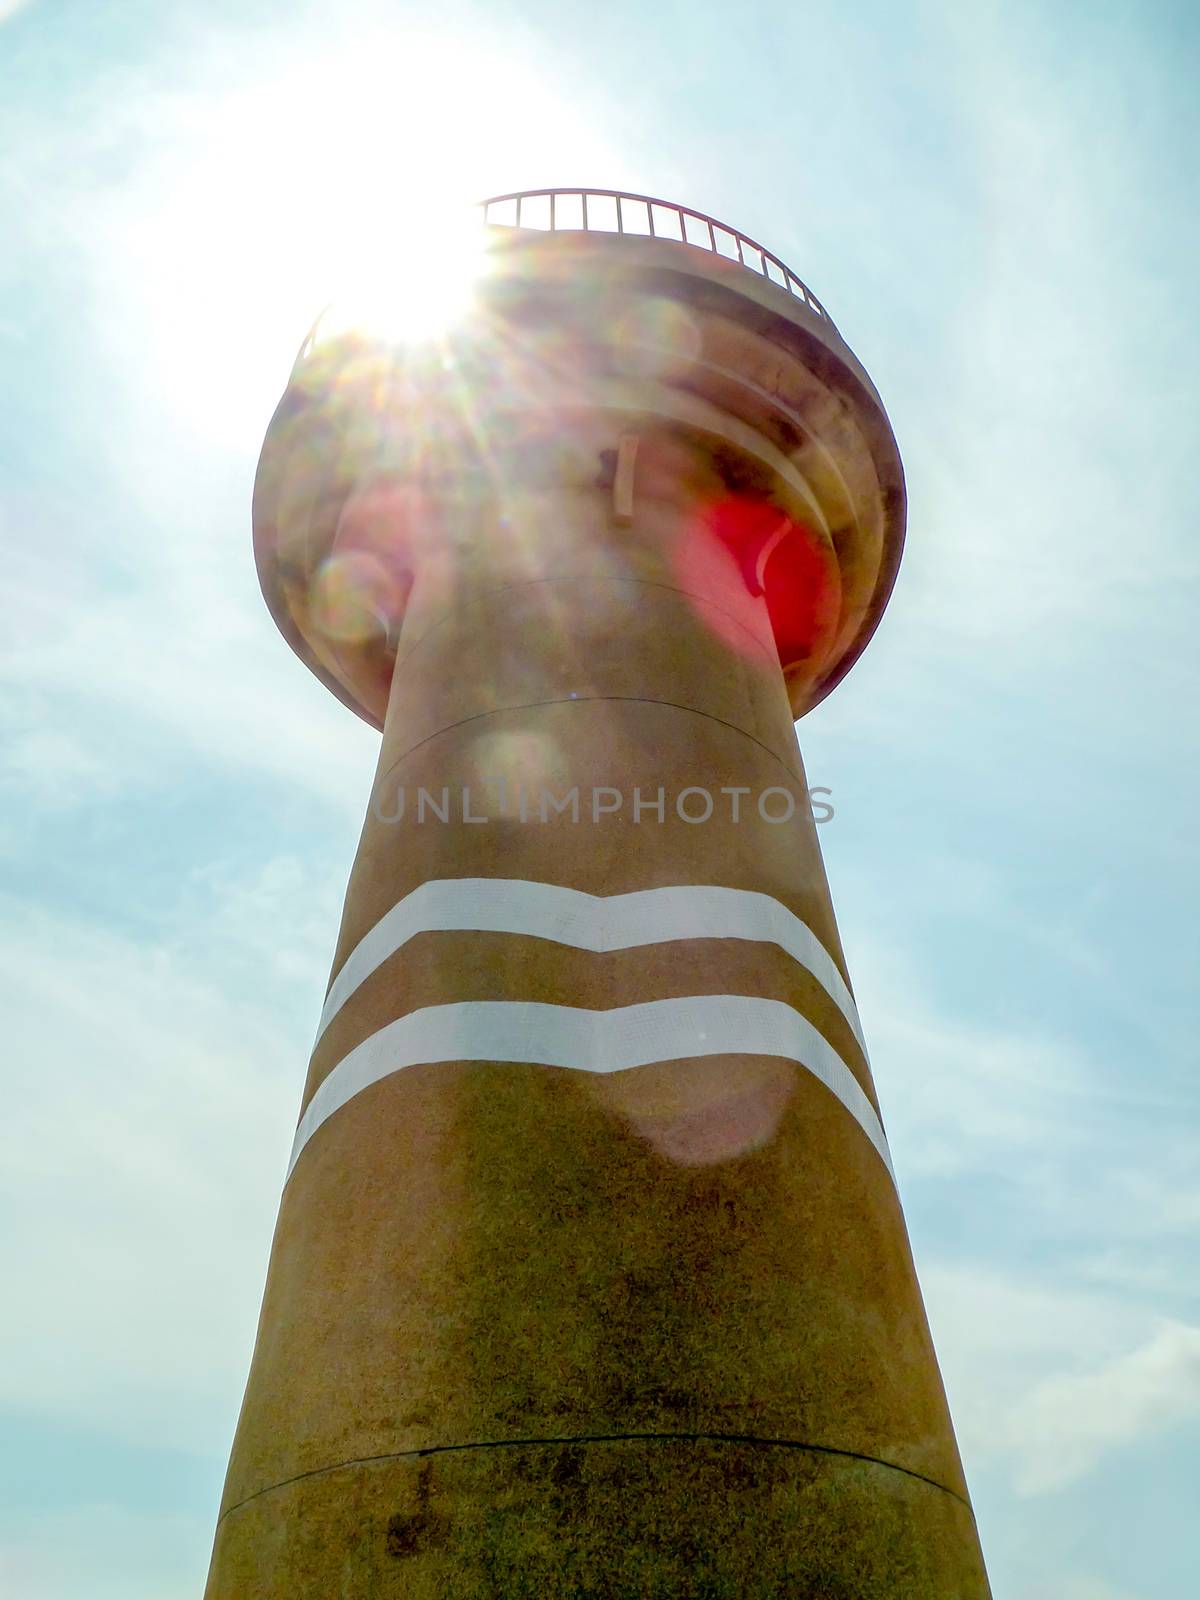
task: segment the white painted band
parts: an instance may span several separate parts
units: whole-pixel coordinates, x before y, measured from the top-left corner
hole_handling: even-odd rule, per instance
[[[766,942],[778,945],[821,984],[849,1024],[865,1056],[866,1046],[855,1002],[833,959],[810,928],[777,899],[757,891],[702,885],[669,886],[606,897],[547,883],[503,878],[431,879],[409,893],[361,939],[332,981],[318,1026],[317,1041],[352,993],[381,964],[417,934],[432,931],[484,931],[537,937],[593,953],[614,951],[678,940],[705,938]]]
[[[861,1126],[894,1180],[886,1138],[877,1113],[849,1067],[816,1028],[795,1009],[778,1000],[734,995],[706,995],[666,999],[607,1010],[592,1010],[525,1001],[471,1001],[424,1008],[395,1019],[352,1049],[320,1084],[299,1121],[288,1171],[289,1179],[304,1146],[322,1124],[361,1091],[400,1070],[419,1063],[472,1061],[528,1063],[594,1073],[620,1072],[648,1064],[723,1054],[777,1056],[796,1062],[824,1084]]]

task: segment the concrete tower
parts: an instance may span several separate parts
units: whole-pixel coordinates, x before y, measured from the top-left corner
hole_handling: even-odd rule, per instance
[[[221,1508],[207,1600],[455,1600],[459,1597],[978,1600],[989,1592],[813,825],[793,723],[840,680],[871,636],[894,581],[905,519],[901,460],[876,390],[818,302],[775,256],[686,208],[593,190],[504,197],[485,206],[474,307],[440,340],[402,343],[325,320],[307,340],[264,442],[254,497],[255,556],[271,613],[298,655],[338,697],[383,732],[378,770],[350,885],[276,1230],[257,1343]]]

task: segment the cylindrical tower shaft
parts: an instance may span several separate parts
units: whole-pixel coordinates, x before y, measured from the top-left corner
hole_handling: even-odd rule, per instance
[[[622,287],[617,367],[560,310],[522,325],[508,296],[503,333],[477,331],[461,368],[473,399],[453,444],[420,463],[354,459],[323,388],[319,408],[286,399],[260,473],[260,506],[286,504],[302,544],[403,596],[375,638],[333,642],[324,667],[364,707],[384,671],[388,686],[378,773],[346,899],[332,978],[284,1191],[256,1350],[222,1506],[207,1600],[297,1600],[300,1596],[984,1597],[989,1593],[849,985],[791,723],[797,677],[817,682],[817,667],[851,636],[836,594],[852,586],[817,470],[715,375],[713,307]],[[766,579],[777,548],[809,591],[789,607]],[[379,417],[392,435],[414,417],[411,395]],[[485,353],[494,389],[483,395],[467,369]],[[611,280],[596,278],[591,305],[611,305]],[[781,635],[800,639],[786,680]]]

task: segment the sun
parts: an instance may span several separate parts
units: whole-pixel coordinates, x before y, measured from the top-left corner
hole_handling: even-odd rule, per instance
[[[210,444],[240,451],[259,436],[305,333],[325,306],[331,328],[353,322],[384,338],[405,341],[432,337],[469,311],[485,239],[475,204],[485,194],[623,166],[603,133],[589,123],[553,64],[521,56],[505,38],[448,26],[439,32],[393,28],[317,41],[298,31],[264,73],[247,60],[234,81],[202,68],[188,92],[155,103],[162,155],[138,173],[121,197],[119,225],[105,242],[113,252],[110,332],[123,360],[160,366],[152,386],[177,419]],[[546,171],[547,149],[553,150],[555,170]]]
[[[434,341],[451,334],[475,307],[478,289],[488,267],[482,214],[478,207],[437,201],[420,205],[413,219],[378,237],[364,259],[353,263],[346,280],[313,328],[309,348],[317,349],[325,340],[352,331],[398,346]]]

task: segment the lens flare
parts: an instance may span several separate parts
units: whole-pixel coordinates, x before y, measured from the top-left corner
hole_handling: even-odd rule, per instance
[[[341,290],[322,315],[312,335],[308,354],[317,352],[323,343],[352,333],[387,345],[408,346],[437,341],[448,335],[474,308],[476,288],[487,267],[486,238],[479,214],[474,209],[460,206],[450,210],[423,209],[412,225],[381,236],[376,229],[366,270]]]
[[[502,820],[528,820],[529,814],[537,815],[542,793],[549,789],[565,789],[569,787],[565,757],[554,739],[543,733],[530,729],[517,729],[511,731],[482,735],[472,745],[471,760],[481,792],[487,793],[489,815]]]
[[[768,1144],[775,1135],[795,1090],[795,1073],[785,1061],[716,1056],[690,1062],[686,1073],[679,1072],[677,1063],[655,1064],[603,1078],[587,1085],[591,1094],[618,1116],[661,1157],[680,1167],[700,1168],[737,1160]]]
[[[395,578],[383,561],[368,551],[351,551],[331,555],[318,568],[310,592],[311,615],[316,626],[326,638],[339,643],[361,643],[387,632],[403,608],[403,597]]]

